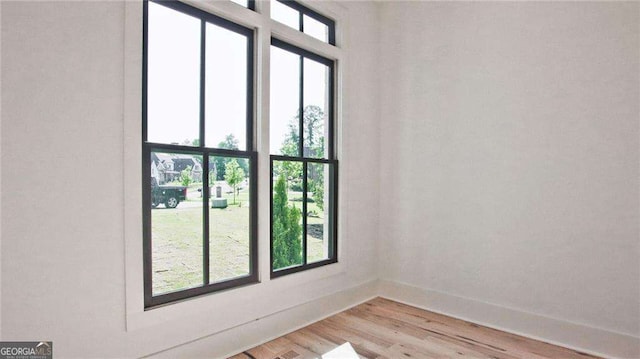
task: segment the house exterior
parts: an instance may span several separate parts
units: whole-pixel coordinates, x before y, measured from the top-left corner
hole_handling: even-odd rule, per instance
[[[151,177],[156,179],[158,184],[162,185],[170,182],[179,180],[181,172],[187,168],[191,168],[190,174],[193,182],[201,182],[203,177],[203,171],[200,159],[193,156],[194,155],[179,154],[151,153]]]

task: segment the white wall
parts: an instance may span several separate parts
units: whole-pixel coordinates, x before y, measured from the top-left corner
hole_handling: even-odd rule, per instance
[[[383,2],[381,12],[381,67],[382,81],[380,231],[381,278],[412,286],[638,337],[640,333],[639,176],[639,3],[604,2],[475,2]]]
[[[153,353],[237,326],[219,337],[230,343],[243,337],[243,332],[257,326],[255,320],[288,308],[304,308],[303,304],[326,295],[358,286],[375,278],[377,251],[377,176],[361,176],[365,169],[375,167],[378,159],[377,94],[374,77],[377,44],[373,28],[376,17],[375,6],[366,3],[342,4],[350,15],[350,56],[359,60],[345,78],[346,86],[359,96],[351,96],[345,106],[344,137],[350,139],[345,148],[340,174],[346,181],[344,210],[348,220],[344,225],[344,255],[340,258],[348,265],[343,273],[310,282],[301,282],[302,274],[214,295],[228,305],[210,309],[207,313],[144,328],[125,331],[125,250],[123,234],[123,172],[124,4],[120,2],[2,2],[2,256],[2,340],[53,340],[56,357],[136,357]],[[305,319],[326,314],[322,309],[308,307],[304,313],[297,309],[288,318]],[[212,347],[207,355],[215,357],[229,348]],[[268,238],[260,238],[261,247],[268,244]],[[253,324],[241,325],[245,317]]]

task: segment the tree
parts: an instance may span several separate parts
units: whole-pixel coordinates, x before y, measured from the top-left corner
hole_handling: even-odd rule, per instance
[[[225,177],[225,171],[226,165],[231,159],[227,157],[215,156],[212,160],[214,165],[216,169],[216,180],[223,180]],[[225,140],[220,142],[217,147],[222,149],[239,150],[239,140],[232,134],[230,134],[225,137]],[[249,173],[249,168],[248,164],[246,160],[242,160],[238,162],[240,167],[245,173]]]
[[[275,175],[283,174],[289,185],[296,189],[301,189],[302,185],[301,181],[302,175],[302,162],[284,161],[279,161],[274,163],[275,165]],[[280,151],[282,155],[295,157],[299,156],[298,141],[299,137],[298,128],[299,126],[298,121],[298,117],[294,117],[288,125],[288,131],[282,144]]]
[[[186,187],[190,185],[192,181],[191,175],[191,171],[192,167],[191,166],[187,166],[184,170],[181,171],[180,176],[180,181],[182,185]]]
[[[316,180],[308,179],[308,190],[313,193],[312,197],[317,207],[322,211],[324,210],[324,186],[323,175],[321,172],[319,175],[320,178]]]
[[[309,105],[303,109],[303,123],[304,157],[322,157],[324,153],[324,124],[325,114],[319,106]],[[298,147],[299,139],[299,116],[293,117],[288,125],[288,132],[286,135],[281,147],[281,154],[287,156],[299,156],[299,151]]]
[[[225,180],[233,189],[233,204],[236,204],[236,195],[237,185],[244,179],[245,175],[244,171],[240,167],[236,159],[232,159],[226,164],[225,171]]]
[[[324,126],[325,114],[319,106],[309,105],[303,109],[303,117],[304,157],[320,158],[324,157],[325,142],[324,133]],[[310,165],[307,180],[307,190],[313,193],[313,199],[321,211],[323,210],[324,198],[324,176],[323,165]],[[280,151],[282,155],[297,157],[299,156],[299,117],[297,116],[290,121],[288,127],[288,131],[282,144]],[[276,170],[277,173],[283,173],[286,179],[290,181],[292,188],[302,190],[302,184],[299,179],[302,178],[302,162],[289,162],[283,161],[277,163]]]
[[[324,113],[319,106],[311,105],[305,107],[303,113],[304,155],[308,157],[323,157],[324,147]]]
[[[273,237],[273,268],[276,269],[302,263],[302,254],[301,239],[302,229],[300,224],[301,214],[299,210],[294,206],[288,206],[286,182],[284,175],[281,173],[276,182],[274,190],[273,205],[273,229],[272,233]]]
[[[228,134],[225,138],[225,140],[219,143],[218,146],[220,148],[237,150],[239,147],[239,140],[235,138],[234,134]]]
[[[209,186],[212,187],[213,187],[215,183],[215,179],[217,178],[217,172],[215,168],[210,170],[209,171]]]

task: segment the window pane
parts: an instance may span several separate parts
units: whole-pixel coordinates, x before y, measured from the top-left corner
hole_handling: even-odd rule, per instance
[[[291,156],[298,156],[299,128],[298,119],[300,99],[300,56],[271,45],[271,77],[270,94],[271,98],[270,103],[270,153]]]
[[[278,1],[271,1],[271,18],[292,28],[298,30],[300,30],[299,18],[300,14],[297,10],[285,5]]]
[[[148,14],[148,58],[147,99],[147,116],[148,140],[152,142],[194,145],[193,141],[199,138],[199,102],[200,80],[200,20],[149,1]]]
[[[303,184],[302,163],[285,161],[273,161],[272,216],[272,244],[273,250],[272,254],[274,271],[303,264],[302,251],[302,188]]]
[[[304,33],[309,35],[324,42],[328,42],[328,26],[319,21],[316,20],[306,15],[303,15],[303,23]]]
[[[245,158],[239,158],[212,156],[209,162],[209,179],[211,195],[209,201],[209,237],[210,283],[222,281],[248,275],[250,271],[250,213],[249,160]]]
[[[307,262],[310,263],[327,259],[331,257],[332,248],[331,239],[332,218],[329,213],[329,205],[331,193],[331,188],[329,184],[331,180],[330,164],[308,163],[307,170],[308,181],[307,208]]]
[[[328,134],[328,120],[329,97],[328,90],[329,68],[325,65],[309,59],[305,57],[304,62],[304,108],[303,122],[304,130],[304,156],[314,158],[328,158],[327,152],[328,148],[325,140]]]
[[[205,110],[205,135],[207,147],[214,147],[246,150],[247,98],[247,37],[212,24],[206,23],[206,55]]]
[[[231,0],[231,1],[244,7],[248,8],[248,0]]]
[[[151,152],[151,226],[153,295],[181,290],[203,285],[203,246],[202,237],[203,220],[202,199],[198,191],[202,184],[202,170],[201,159],[198,155],[170,153]]]

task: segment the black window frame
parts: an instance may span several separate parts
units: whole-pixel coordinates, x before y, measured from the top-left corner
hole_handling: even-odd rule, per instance
[[[257,157],[254,141],[254,77],[255,31],[215,15],[174,0],[143,0],[143,7],[142,125],[142,174],[143,248],[144,306],[146,310],[180,300],[259,282],[258,269],[258,230],[257,212],[258,208]],[[209,197],[203,194],[203,282],[202,286],[156,295],[153,295],[152,270],[151,195],[151,156],[152,152],[163,152],[201,155],[203,159],[203,193],[209,193],[209,157],[214,156],[222,156],[248,159],[250,163],[249,172],[250,205],[249,246],[250,256],[249,275],[209,284]],[[190,146],[147,142],[147,98],[148,28],[148,6],[150,1],[197,18],[201,21],[200,64],[200,81],[199,146]],[[233,150],[205,147],[205,116],[206,26],[208,22],[247,37],[247,68],[246,149]]]
[[[328,27],[328,39],[327,43],[331,45],[336,45],[336,30],[335,21],[303,5],[296,1],[292,0],[274,0],[297,11],[299,15],[298,26],[298,31],[304,33],[304,14],[322,23]]]
[[[336,76],[335,71],[335,61],[310,51],[291,44],[272,36],[271,45],[300,56],[299,108],[298,117],[299,121],[298,156],[287,156],[270,154],[270,278],[275,278],[331,264],[338,262],[338,173],[339,168],[336,156],[335,105],[336,98],[335,93]],[[274,270],[273,263],[273,194],[274,183],[273,174],[275,161],[301,162],[303,166],[302,174],[303,178],[302,245],[302,264],[281,269]],[[329,70],[329,77],[328,91],[329,100],[327,124],[328,128],[327,149],[327,158],[304,157],[304,140],[303,129],[304,77],[304,61],[305,57],[327,66]],[[306,208],[307,196],[307,168],[309,163],[330,165],[330,196],[328,205],[330,221],[328,230],[331,237],[328,242],[330,258],[307,264],[307,212]]]

